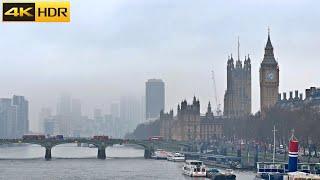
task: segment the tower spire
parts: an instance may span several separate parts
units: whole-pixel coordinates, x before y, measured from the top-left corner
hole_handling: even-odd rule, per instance
[[[238,45],[237,43],[238,47],[238,60],[240,60],[240,48],[239,35],[238,37]]]
[[[268,37],[266,47],[266,49],[273,49],[273,48],[270,37],[270,29],[268,26]]]

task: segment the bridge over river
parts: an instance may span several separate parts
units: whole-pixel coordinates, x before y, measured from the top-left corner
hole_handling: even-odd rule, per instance
[[[91,144],[98,148],[97,157],[99,159],[106,159],[106,150],[105,152],[106,147],[111,146],[115,144],[133,144],[141,146],[144,148],[144,157],[147,159],[151,158],[152,153],[157,149],[163,149],[171,151],[188,150],[195,150],[193,143],[189,142],[174,141],[172,140],[168,141],[162,140],[150,140],[118,139],[109,139],[103,140],[99,139],[99,140],[92,138],[73,138],[53,139],[48,138],[44,139],[39,139],[41,140],[33,139],[0,139],[0,145],[7,144],[36,144],[41,146],[45,148],[45,159],[50,161],[52,157],[51,154],[51,149],[55,146],[62,144],[77,143],[82,143]]]

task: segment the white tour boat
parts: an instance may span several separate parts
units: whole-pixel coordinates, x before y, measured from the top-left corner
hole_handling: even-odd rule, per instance
[[[168,152],[167,157],[168,162],[169,161],[173,161],[173,159],[174,153],[172,152]]]
[[[202,161],[192,160],[186,160],[186,161],[183,167],[183,174],[193,177],[206,177],[206,167],[203,163]]]
[[[173,153],[171,152],[167,154],[167,159],[168,161],[179,162],[183,162],[185,161],[185,157],[182,153],[176,152]]]
[[[185,157],[184,154],[176,152],[176,153],[173,154],[172,159],[173,162],[184,162],[185,161]]]
[[[162,149],[157,149],[152,156],[153,159],[159,159],[157,160],[167,159],[168,154],[169,153]]]

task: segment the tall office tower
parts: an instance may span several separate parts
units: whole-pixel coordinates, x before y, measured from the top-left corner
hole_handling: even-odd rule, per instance
[[[270,32],[268,32],[268,37],[267,44],[266,44],[264,57],[260,67],[260,93],[261,113],[263,114],[270,108],[276,104],[278,98],[279,88],[279,68],[278,63],[275,59],[274,55],[273,48],[270,38]]]
[[[40,112],[39,113],[39,120],[38,118],[39,126],[39,131],[43,133],[45,132],[45,119],[46,119],[52,116],[52,112],[50,108],[41,108]]]
[[[24,97],[25,96],[18,96],[14,95],[12,99],[12,105],[15,106],[16,106],[17,116],[16,114],[17,122],[17,133],[18,137],[21,137],[29,132],[29,124],[28,113],[29,109],[28,102]]]
[[[238,59],[234,67],[234,60],[232,56],[228,58],[227,65],[227,89],[225,93],[224,100],[224,116],[229,117],[238,117],[245,116],[251,114],[251,61],[249,55],[245,58],[244,63],[240,60],[239,49],[239,41],[238,44]]]
[[[71,111],[71,95],[66,93],[62,94],[61,94],[58,100],[57,109],[57,115],[70,115]]]
[[[112,103],[110,106],[110,113],[113,118],[119,118],[120,114],[119,103]]]
[[[141,120],[142,117],[141,116],[140,104],[142,104],[134,97],[122,97],[120,101],[120,120],[119,118],[120,128],[121,130],[120,137],[122,137],[127,133],[133,131],[137,125]]]
[[[12,99],[6,98],[1,98],[0,101],[0,138],[20,138],[17,133],[17,108],[16,106],[12,106]]]
[[[165,102],[165,86],[164,82],[160,79],[149,79],[146,83],[146,96],[145,94],[146,102],[146,119],[149,120],[153,120],[159,117],[160,115],[160,111],[163,110],[164,110]]]
[[[81,103],[80,99],[72,99],[71,102],[71,124],[70,122],[71,129],[71,133],[73,137],[77,137],[80,136],[82,129],[83,124],[81,124],[82,118],[82,110]]]
[[[93,112],[94,120],[102,120],[103,118],[102,114],[102,110],[97,108],[95,109],[94,110],[94,114]]]
[[[78,117],[82,116],[82,108],[80,99],[72,99],[71,104],[71,113],[73,116],[77,116]]]
[[[71,95],[67,94],[62,94],[59,98],[57,106],[56,124],[58,133],[67,136],[72,136],[71,123],[72,119],[71,110]]]
[[[120,116],[120,106],[118,102],[113,102],[110,106],[111,124],[108,126],[111,126],[112,129],[111,136],[119,138],[120,137],[119,133],[120,129],[120,124],[119,120]]]
[[[145,117],[146,113],[146,103],[145,96],[143,96],[141,97],[140,106],[140,114],[141,118],[139,124],[142,123],[144,123],[146,120],[146,115]]]

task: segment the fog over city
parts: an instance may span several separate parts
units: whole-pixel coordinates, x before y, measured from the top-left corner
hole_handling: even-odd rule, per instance
[[[253,114],[259,110],[259,67],[262,60],[267,39],[267,30],[270,26],[272,44],[280,69],[280,92],[298,89],[302,93],[306,87],[320,84],[320,61],[316,60],[320,57],[320,27],[318,21],[320,14],[318,1],[276,0],[217,1],[207,0],[200,1],[182,0],[173,1],[169,0],[99,0],[93,1],[71,0],[71,20],[70,24],[4,23],[0,24],[1,41],[0,48],[2,67],[0,73],[0,97],[11,97],[15,94],[24,96],[29,102],[29,112],[30,130],[39,131],[38,116],[41,107],[49,107],[55,111],[60,93],[70,93],[72,98],[81,99],[82,114],[92,117],[94,109],[99,108],[105,113],[109,113],[110,104],[120,101],[121,97],[132,96],[140,100],[145,94],[145,82],[152,78],[162,79],[165,84],[165,109],[175,109],[178,103],[185,98],[190,101],[193,96],[199,97],[201,105],[201,113],[206,111],[208,100],[212,102],[213,108],[215,108],[213,83],[211,73],[214,69],[219,102],[223,105],[223,98],[226,87],[226,69],[228,57],[232,53],[235,60],[237,56],[237,38],[240,37],[240,57],[242,61],[250,53],[252,68],[252,108]]]

